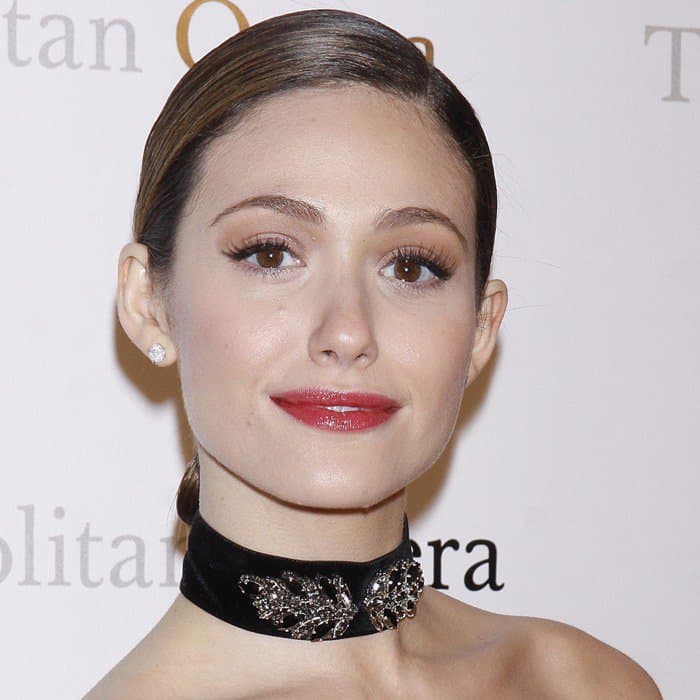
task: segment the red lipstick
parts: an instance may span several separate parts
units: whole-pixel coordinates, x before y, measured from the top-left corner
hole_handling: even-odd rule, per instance
[[[306,388],[286,392],[270,397],[273,402],[298,420],[323,430],[340,431],[351,431],[368,429],[384,423],[400,408],[400,404],[388,397],[380,394],[363,392],[338,392],[333,390],[320,388]],[[330,407],[346,407],[353,410],[334,410]]]

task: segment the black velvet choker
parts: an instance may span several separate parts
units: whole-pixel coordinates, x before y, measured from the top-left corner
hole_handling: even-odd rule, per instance
[[[403,617],[413,617],[424,583],[420,564],[413,560],[406,513],[404,517],[402,542],[393,550],[370,561],[299,560],[254,551],[229,540],[211,526],[197,512],[192,522],[179,588],[183,595],[196,605],[225,622],[258,633],[303,640],[324,641],[366,635],[394,628]]]

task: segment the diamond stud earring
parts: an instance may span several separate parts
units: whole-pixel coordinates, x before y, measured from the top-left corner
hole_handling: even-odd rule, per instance
[[[153,364],[158,364],[164,360],[166,355],[165,349],[162,344],[157,342],[152,344],[149,348],[147,353],[149,358]]]

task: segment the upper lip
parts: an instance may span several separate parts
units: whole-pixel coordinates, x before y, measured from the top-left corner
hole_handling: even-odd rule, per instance
[[[398,403],[389,397],[378,393],[358,392],[339,392],[331,389],[310,387],[289,391],[271,396],[274,400],[276,398],[290,403],[323,406],[349,406],[369,409],[384,410],[401,407]]]

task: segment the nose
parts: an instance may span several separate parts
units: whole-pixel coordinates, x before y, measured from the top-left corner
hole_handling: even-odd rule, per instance
[[[363,367],[374,363],[378,351],[371,307],[371,301],[363,284],[354,276],[348,274],[337,277],[331,293],[320,292],[323,296],[311,311],[316,315],[317,321],[309,339],[309,354],[314,361],[321,365],[336,363],[344,367],[350,367],[359,361]]]

